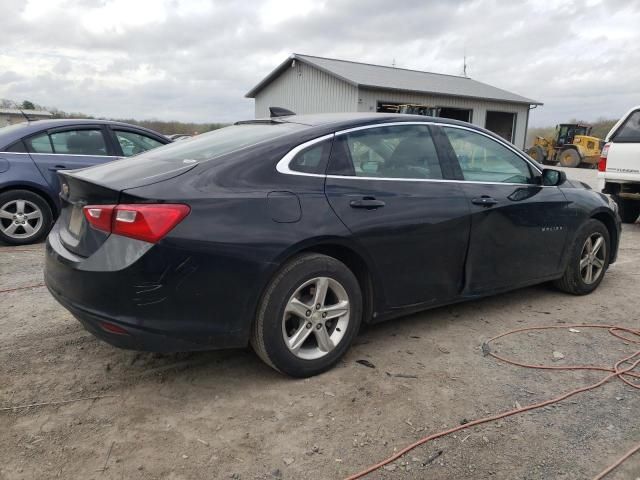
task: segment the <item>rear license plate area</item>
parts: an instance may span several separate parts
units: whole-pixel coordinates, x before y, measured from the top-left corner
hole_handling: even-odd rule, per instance
[[[83,221],[83,212],[81,207],[74,205],[70,217],[68,227],[69,232],[74,236],[77,237],[79,236],[82,227]]]

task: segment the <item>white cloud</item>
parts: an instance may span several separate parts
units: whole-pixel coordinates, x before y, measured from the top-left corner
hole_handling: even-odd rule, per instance
[[[640,28],[640,6],[632,0],[570,0],[550,1],[447,0],[390,2],[386,0],[353,1],[275,0],[244,2],[194,0],[5,0],[0,3],[3,43],[0,55],[0,97],[32,101],[70,111],[82,111],[102,116],[210,121],[230,121],[253,116],[253,103],[242,96],[292,52],[385,64],[437,72],[460,74],[466,49],[470,77],[546,103],[532,112],[531,125],[554,124],[575,117],[587,120],[619,116],[632,105],[640,103]]]

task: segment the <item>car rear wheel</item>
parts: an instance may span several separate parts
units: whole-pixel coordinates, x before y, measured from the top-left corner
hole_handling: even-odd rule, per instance
[[[334,258],[318,254],[303,254],[289,261],[271,281],[263,296],[254,325],[251,340],[253,348],[263,361],[280,372],[297,377],[308,377],[327,371],[344,355],[358,331],[362,315],[362,296],[358,281],[354,275],[345,265]]]
[[[0,194],[0,240],[12,245],[24,245],[38,242],[44,238],[52,226],[53,218],[51,209],[46,200],[39,195],[27,190],[11,190]]]
[[[613,196],[614,200],[618,206],[618,212],[622,222],[627,223],[633,223],[637,220],[640,215],[640,200],[635,200],[626,198],[622,198],[618,196]]]
[[[609,253],[610,239],[608,231],[603,223],[592,218],[582,226],[577,233],[569,253],[570,257],[566,270],[562,278],[555,282],[556,287],[565,292],[577,295],[589,294],[597,288],[604,276],[609,264]]]

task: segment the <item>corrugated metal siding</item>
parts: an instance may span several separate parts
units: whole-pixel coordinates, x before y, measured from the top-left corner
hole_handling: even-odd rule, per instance
[[[255,112],[256,118],[269,117],[268,107],[273,106],[287,108],[299,114],[319,113],[348,112],[357,111],[357,87],[349,84],[308,65],[298,61],[295,67],[289,68],[281,75],[257,94],[255,100]]]
[[[383,89],[398,89],[447,96],[463,96],[469,98],[480,98],[489,99],[500,102],[508,102],[528,104],[534,104],[539,102],[478,81],[467,77],[404,69],[328,58],[294,54],[299,59],[309,63],[317,68],[328,72],[364,88]]]
[[[514,145],[524,149],[526,132],[525,131],[527,118],[528,106],[503,102],[488,101],[445,96],[426,95],[418,93],[368,89],[360,88],[358,94],[358,112],[376,112],[377,102],[394,102],[424,104],[437,107],[445,107],[469,109],[473,110],[472,117],[472,123],[485,128],[486,111],[492,111],[508,112],[517,114]]]

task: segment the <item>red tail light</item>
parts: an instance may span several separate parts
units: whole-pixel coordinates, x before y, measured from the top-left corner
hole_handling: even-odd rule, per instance
[[[606,172],[607,157],[601,157],[598,163],[598,171],[601,172]]]
[[[100,322],[99,324],[102,329],[110,333],[116,334],[119,335],[129,335],[129,333],[123,328],[119,326],[112,323],[104,322]]]
[[[87,206],[83,208],[84,215],[88,222],[95,228],[102,231],[111,232],[112,215],[115,205],[96,205],[94,206]]]
[[[608,151],[610,147],[610,143],[608,143],[603,146],[600,159],[598,163],[598,171],[601,172],[606,172],[606,168],[607,162]]]
[[[152,243],[156,243],[161,239],[189,214],[190,209],[187,205],[177,204],[122,204],[120,205],[93,205],[85,206],[83,210],[86,220],[96,229]]]

